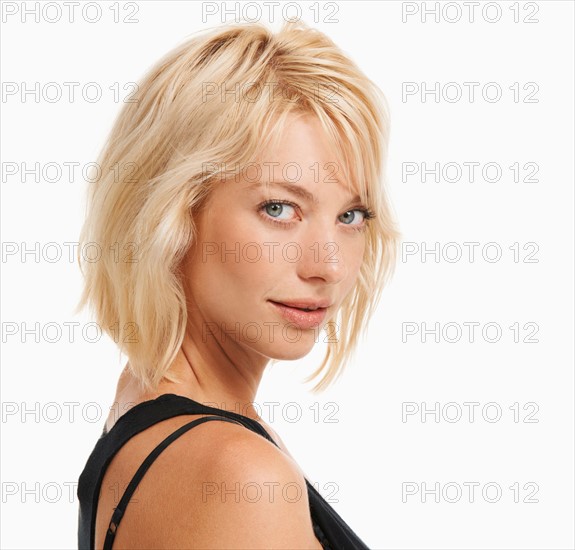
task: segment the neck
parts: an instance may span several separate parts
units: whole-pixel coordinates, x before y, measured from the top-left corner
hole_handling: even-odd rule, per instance
[[[202,335],[201,329],[187,330],[180,350],[170,370],[180,381],[176,383],[164,380],[161,385],[160,393],[173,393],[185,396],[207,405],[241,414],[259,421],[261,420],[253,404],[264,370],[270,359],[247,349],[229,336],[216,335],[205,338],[200,336],[195,339],[191,334]]]

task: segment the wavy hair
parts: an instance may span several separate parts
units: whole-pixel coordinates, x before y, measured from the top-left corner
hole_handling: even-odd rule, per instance
[[[155,390],[162,378],[177,380],[169,370],[182,344],[187,326],[187,309],[180,265],[197,234],[194,218],[220,178],[235,175],[271,143],[277,143],[288,114],[316,116],[339,155],[347,182],[355,184],[361,198],[375,214],[366,231],[366,248],[356,285],[326,325],[328,347],[323,361],[304,382],[319,378],[311,392],[324,390],[339,376],[356,348],[360,334],[378,304],[382,290],[394,271],[399,236],[385,188],[390,114],[384,94],[325,34],[300,22],[287,21],[276,34],[259,23],[235,23],[200,31],[163,57],[140,81],[137,101],[125,103],[97,160],[101,171],[88,188],[86,217],[81,231],[78,260],[85,284],[76,311],[89,305],[101,327],[129,358],[129,366],[145,390]],[[104,254],[92,261],[81,251],[94,242]],[[231,98],[240,90],[242,101]]]

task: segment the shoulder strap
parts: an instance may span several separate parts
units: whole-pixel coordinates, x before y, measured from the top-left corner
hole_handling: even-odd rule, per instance
[[[235,420],[221,416],[207,416],[193,420],[175,431],[154,448],[142,463],[129,483],[113,513],[106,535],[103,550],[111,550],[118,526],[124,514],[128,504],[139,483],[153,462],[165,449],[169,445],[179,437],[195,426],[207,421],[216,420],[231,422],[242,425],[241,423]]]

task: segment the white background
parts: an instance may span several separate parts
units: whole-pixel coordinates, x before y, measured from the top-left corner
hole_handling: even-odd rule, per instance
[[[280,402],[275,419],[268,418],[308,476],[370,548],[432,549],[573,549],[573,37],[574,11],[572,1],[502,2],[480,3],[472,23],[464,3],[441,3],[438,23],[432,13],[422,22],[421,8],[433,9],[435,2],[347,1],[319,5],[319,21],[308,3],[299,3],[304,20],[328,34],[384,91],[391,107],[390,192],[406,246],[440,246],[441,256],[413,254],[401,259],[363,343],[339,385],[316,397],[300,382],[319,362],[325,349],[321,343],[303,361],[278,363],[266,373],[256,402]],[[13,165],[94,161],[120,108],[108,87],[138,81],[154,62],[195,31],[222,24],[221,11],[202,22],[202,2],[142,2],[117,4],[120,22],[115,23],[112,2],[100,2],[101,19],[91,24],[77,7],[73,23],[63,3],[61,20],[48,23],[39,2],[40,23],[32,13],[21,23],[21,9],[35,7],[33,2],[3,2],[1,81],[15,84],[19,93],[2,97],[2,451],[2,548],[74,548],[77,543],[77,505],[74,485],[103,427],[123,362],[109,338],[91,344],[81,337],[81,328],[92,319],[72,313],[80,294],[81,276],[63,243],[77,241],[84,213],[85,184],[81,173],[55,181],[9,173]],[[480,162],[474,182],[464,172],[458,182],[402,175],[406,163],[433,164]],[[80,82],[73,103],[66,94],[57,102],[20,95],[20,87],[36,84]],[[79,322],[73,343],[65,333],[56,343],[21,328]],[[450,324],[437,343],[431,333],[424,344],[419,333],[402,339],[403,323]],[[417,414],[402,419],[402,402],[433,408],[436,401],[441,408],[439,418]],[[445,95],[401,95],[406,82],[432,89],[437,81]],[[91,104],[80,92],[88,81],[101,85],[102,99]],[[499,342],[487,342],[481,332],[486,323],[496,323],[503,330]],[[485,181],[480,169],[490,161],[503,170],[498,181]],[[489,103],[481,93],[488,82],[501,86],[502,98]],[[449,489],[421,502],[422,483]],[[481,493],[487,482],[501,486],[501,499],[492,503],[494,492]],[[402,499],[404,483],[414,483],[420,492]],[[464,82],[478,82],[474,102],[470,101]],[[539,247],[529,264],[526,260],[525,242]],[[479,322],[473,343],[463,323]],[[487,242],[486,254],[503,253],[498,261],[485,261],[481,251]],[[43,247],[58,242],[65,256],[52,262],[56,249]],[[471,423],[464,402],[479,402]],[[278,29],[281,14],[272,23],[265,8],[261,21]],[[480,243],[471,262],[464,242]],[[538,171],[529,182],[525,163],[536,163]],[[509,487],[518,482],[520,502],[515,503]],[[479,483],[472,503],[465,484]],[[524,102],[533,84],[538,86],[533,103]],[[519,243],[520,261],[515,263],[512,244]],[[519,183],[508,166],[520,165]],[[41,251],[21,257],[22,246]],[[336,405],[335,424],[324,420]],[[513,403],[519,403],[519,422],[514,422]],[[492,418],[500,407],[501,419],[489,422],[481,412]],[[519,83],[519,100],[514,102],[513,83]],[[509,327],[520,326],[518,344]],[[54,2],[46,18],[58,16]],[[463,329],[459,342],[453,341],[458,326]],[[450,262],[460,245],[463,256]],[[452,421],[459,405],[464,416]],[[93,20],[98,12],[93,7],[86,15]],[[65,403],[77,403],[72,416]],[[321,415],[314,423],[313,403]],[[301,419],[288,421],[300,408]],[[418,10],[402,18],[402,10]],[[458,487],[464,493],[453,503]]]

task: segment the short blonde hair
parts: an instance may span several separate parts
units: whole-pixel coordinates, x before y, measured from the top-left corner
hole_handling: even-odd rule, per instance
[[[197,234],[194,218],[219,178],[232,174],[254,159],[271,141],[278,142],[287,114],[315,114],[340,157],[347,183],[354,183],[361,197],[375,214],[367,229],[365,255],[355,287],[326,325],[328,348],[322,363],[305,381],[320,377],[311,392],[324,390],[339,376],[355,349],[362,329],[374,312],[382,290],[394,270],[399,237],[385,189],[389,120],[387,101],[377,86],[323,33],[300,22],[289,21],[275,34],[259,23],[235,23],[205,30],[193,36],[162,58],[140,82],[136,101],[124,104],[98,160],[101,171],[88,190],[86,219],[81,232],[78,259],[85,285],[76,311],[89,304],[101,328],[116,341],[128,358],[130,367],[145,390],[155,390],[163,377],[176,380],[169,370],[182,344],[187,326],[186,298],[179,266]],[[80,252],[89,243],[97,243],[104,254],[96,261],[88,261]],[[239,90],[245,91],[245,101],[230,101],[230,90]],[[206,162],[221,168],[206,173]]]

